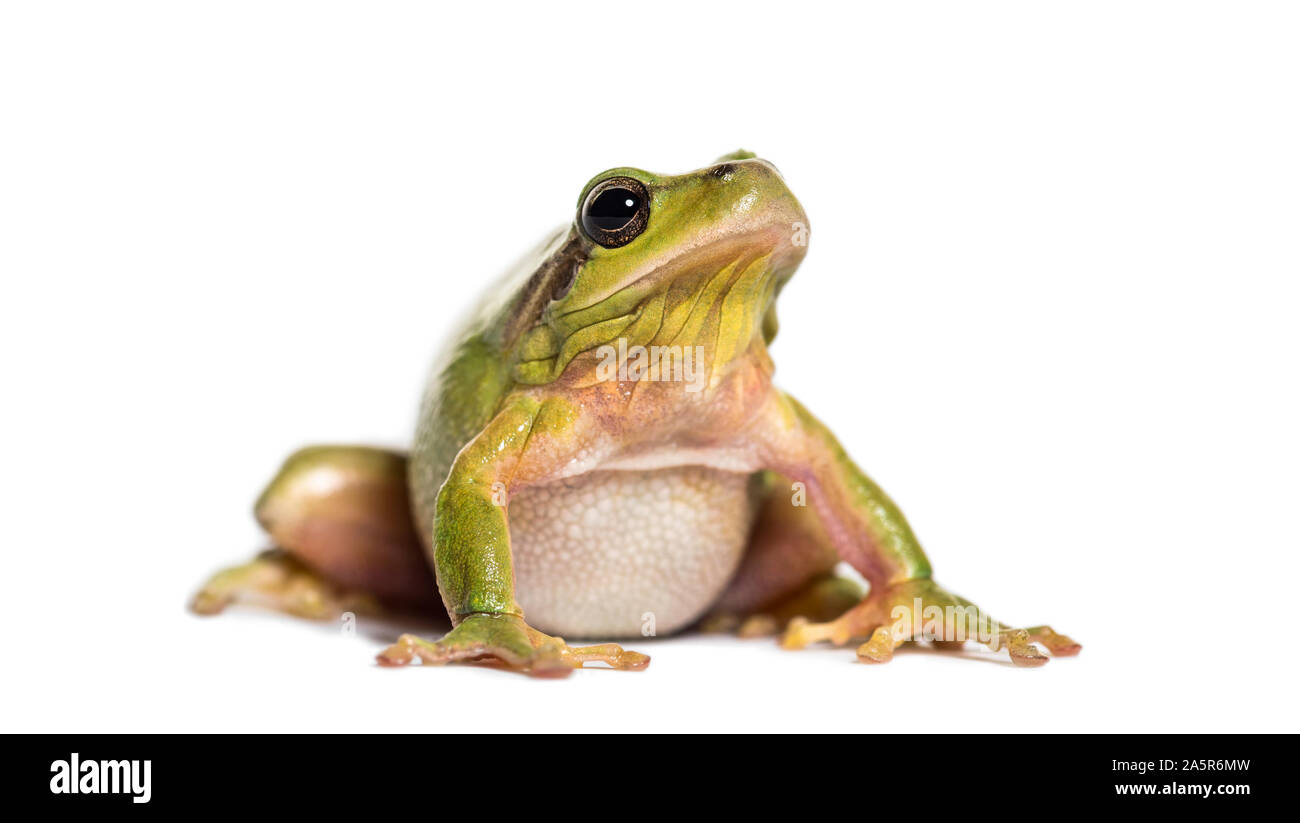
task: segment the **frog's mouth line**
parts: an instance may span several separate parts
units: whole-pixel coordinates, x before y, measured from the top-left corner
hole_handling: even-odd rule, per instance
[[[647,271],[628,277],[584,306],[572,308],[554,315],[554,320],[561,320],[582,312],[589,312],[616,299],[630,290],[643,289],[648,292],[656,290],[659,285],[671,281],[683,281],[698,278],[702,272],[707,277],[717,273],[727,266],[738,261],[766,256],[777,257],[781,236],[779,226],[769,225],[757,230],[706,243],[652,267]],[[781,261],[774,260],[774,269],[784,262],[786,255],[781,255]],[[794,268],[788,265],[784,279],[788,279]]]

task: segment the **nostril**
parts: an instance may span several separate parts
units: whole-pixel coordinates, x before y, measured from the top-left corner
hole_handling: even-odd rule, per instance
[[[717,178],[726,179],[730,177],[735,172],[735,166],[729,162],[715,166],[711,171],[712,175]]]

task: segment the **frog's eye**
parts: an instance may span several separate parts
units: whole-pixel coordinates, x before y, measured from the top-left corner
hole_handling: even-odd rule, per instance
[[[648,224],[649,210],[649,195],[642,183],[630,177],[614,177],[603,181],[593,187],[583,202],[580,214],[580,222],[585,233],[598,244],[606,248],[616,248],[628,244],[643,232]]]

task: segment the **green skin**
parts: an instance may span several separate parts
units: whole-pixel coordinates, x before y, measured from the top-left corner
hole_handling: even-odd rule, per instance
[[[593,186],[617,176],[642,182],[650,198],[646,229],[625,245],[607,249],[587,235],[580,218],[481,307],[429,384],[407,470],[415,528],[434,564],[438,588],[454,628],[437,642],[406,635],[379,656],[384,664],[490,659],[532,674],[562,674],[593,659],[621,668],[643,668],[649,658],[611,645],[575,649],[528,626],[516,597],[507,501],[524,489],[595,470],[700,464],[752,473],[769,488],[750,551],[770,567],[844,560],[869,581],[871,594],[854,604],[858,593],[810,572],[801,578],[813,581],[783,612],[784,646],[791,649],[824,639],[838,645],[860,637],[859,658],[882,663],[906,640],[951,637],[954,609],[975,607],[932,583],[930,564],[900,509],[848,456],[833,434],[800,403],[773,386],[768,346],[776,332],[775,299],[805,255],[808,218],[774,166],[741,151],[687,175],[661,176],[625,167],[594,177],[578,200],[580,210]],[[630,346],[668,344],[703,347],[706,379],[692,391],[679,380],[613,380],[601,376],[599,347],[619,340]],[[1034,642],[1057,654],[1077,653],[1079,645],[1045,627],[1015,630],[996,622],[990,647],[1009,650],[1013,663],[1033,666],[1047,661]],[[759,597],[724,598],[713,616],[753,616]],[[897,610],[918,606],[948,611],[928,628]],[[791,483],[807,496],[807,509],[791,510]]]

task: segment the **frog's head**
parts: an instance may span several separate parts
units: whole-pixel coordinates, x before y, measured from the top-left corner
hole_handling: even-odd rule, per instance
[[[593,363],[599,349],[660,346],[704,347],[712,375],[719,375],[754,344],[768,342],[776,332],[774,298],[806,254],[809,221],[774,165],[743,151],[722,157],[710,166],[681,175],[663,176],[632,168],[615,168],[596,176],[582,189],[573,225],[534,274],[506,324],[506,344],[517,353],[516,377],[523,383],[544,383],[557,379],[572,363]]]

